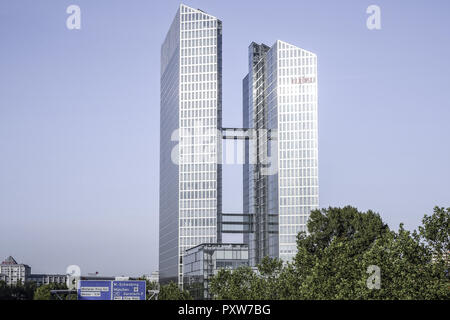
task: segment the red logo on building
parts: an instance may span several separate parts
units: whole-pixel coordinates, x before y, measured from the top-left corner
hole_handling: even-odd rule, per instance
[[[301,77],[297,78],[292,78],[292,84],[309,84],[317,82],[315,81],[317,80],[313,77]]]

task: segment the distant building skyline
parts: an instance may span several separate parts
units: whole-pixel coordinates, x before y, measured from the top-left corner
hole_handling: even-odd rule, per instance
[[[66,282],[67,276],[60,274],[32,274],[30,266],[26,264],[18,263],[11,255],[0,264],[0,281],[4,281],[7,285],[12,286],[16,285],[20,283],[24,284],[26,282],[35,282],[37,286],[46,285],[52,283],[62,284]]]

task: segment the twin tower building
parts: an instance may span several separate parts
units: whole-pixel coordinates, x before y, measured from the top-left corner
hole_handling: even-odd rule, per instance
[[[248,50],[249,71],[243,80],[243,128],[222,128],[222,21],[200,10],[180,5],[161,48],[160,171],[159,269],[161,282],[175,281],[186,286],[186,282],[206,282],[209,275],[221,267],[236,267],[242,264],[256,266],[264,256],[277,257],[289,262],[296,254],[296,236],[301,231],[306,231],[306,223],[310,212],[319,207],[318,170],[318,113],[317,56],[311,52],[278,40],[270,47],[263,44],[251,43]],[[243,140],[243,212],[239,214],[228,214],[222,210],[222,139]],[[224,244],[222,240],[223,233],[242,233],[243,244]]]

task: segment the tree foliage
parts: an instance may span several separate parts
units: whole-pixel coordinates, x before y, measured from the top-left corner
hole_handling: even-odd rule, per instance
[[[211,279],[210,287],[210,291],[215,295],[216,299],[231,300],[235,299],[244,300],[262,300],[277,299],[280,291],[284,288],[281,287],[282,282],[283,264],[281,260],[277,259],[271,259],[266,256],[258,267],[258,271],[254,272],[249,266],[241,266],[235,270],[225,269],[219,270],[218,274]]]
[[[192,300],[192,298],[188,291],[184,290],[181,290],[178,285],[174,282],[170,282],[169,284],[161,286],[158,298],[160,300]]]
[[[36,284],[33,282],[26,282],[23,284],[20,282],[15,285],[9,286],[4,282],[0,280],[0,300],[32,300],[34,292],[36,289]]]
[[[448,258],[448,254],[450,251],[450,208],[443,208],[435,207],[433,215],[429,216],[425,215],[422,221],[423,226],[419,226],[419,231],[422,238],[433,251],[436,256],[444,257]]]
[[[221,270],[211,281],[210,291],[216,299],[408,299],[450,299],[448,268],[449,235],[448,225],[450,209],[435,208],[433,216],[423,218],[423,223],[418,232],[409,232],[401,226],[397,232],[391,231],[378,214],[371,211],[361,212],[351,206],[343,208],[331,208],[313,211],[307,225],[308,233],[299,233],[297,241],[297,254],[291,262],[283,264],[280,260],[265,258],[255,273],[250,267],[242,267],[236,270]],[[380,270],[380,288],[369,285],[375,275],[372,270]]]
[[[41,285],[41,286],[37,288],[34,294],[34,300],[54,300],[58,299],[56,297],[51,295],[51,290],[67,290],[67,288],[66,284],[63,284],[52,283],[45,285]],[[74,299],[74,297],[70,295],[65,299],[70,300]]]

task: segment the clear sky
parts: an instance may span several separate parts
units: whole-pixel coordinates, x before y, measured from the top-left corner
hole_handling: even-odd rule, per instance
[[[31,265],[33,272],[64,273],[67,265],[78,264],[84,274],[97,271],[105,275],[138,275],[156,270],[158,261],[159,77],[160,46],[179,5],[179,1],[129,0],[1,0],[0,5],[0,260],[12,254],[17,260]],[[239,0],[197,0],[184,3],[205,11],[223,20],[223,126],[238,128],[241,124],[241,80],[247,72],[247,46],[253,41],[271,45],[278,39],[317,53],[319,61],[319,121],[320,207],[352,205],[362,210],[372,209],[380,213],[385,221],[395,228],[403,221],[408,229],[417,228],[424,214],[431,213],[434,205],[450,207],[450,2],[446,0],[340,0]],[[241,211],[241,167],[226,166],[224,176],[224,211]],[[366,8],[372,4],[381,6],[382,30],[371,31],[366,28]],[[66,9],[71,3],[81,7],[81,30],[68,30]]]

